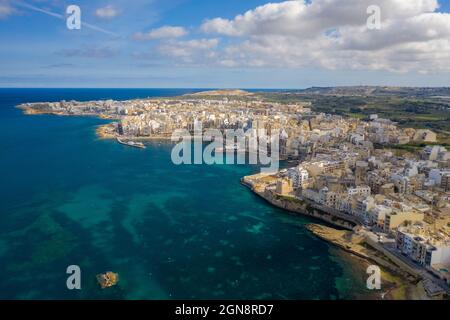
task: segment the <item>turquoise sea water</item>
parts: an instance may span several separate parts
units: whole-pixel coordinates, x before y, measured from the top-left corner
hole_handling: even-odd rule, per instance
[[[0,89],[1,158],[0,164],[0,299],[288,299],[350,299],[364,295],[364,274],[348,270],[348,263],[326,243],[313,237],[303,226],[313,221],[303,217],[295,217],[272,207],[239,184],[240,177],[256,172],[258,168],[253,166],[205,165],[174,166],[170,159],[171,145],[154,143],[144,150],[130,148],[116,143],[97,139],[94,129],[105,120],[87,117],[25,116],[13,106],[22,102],[71,100],[122,99],[183,94],[186,90]],[[82,269],[82,291],[71,291],[66,288],[66,267],[75,264]],[[99,289],[94,275],[107,271],[119,272],[120,285],[106,290]]]

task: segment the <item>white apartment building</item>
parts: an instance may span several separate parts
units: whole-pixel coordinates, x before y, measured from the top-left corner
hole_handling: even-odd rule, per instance
[[[369,211],[375,206],[375,202],[374,198],[369,196],[370,197],[358,197],[355,202],[354,205],[353,210],[353,214],[360,217],[364,219],[364,221],[368,222],[368,218],[367,216]]]
[[[371,188],[367,186],[362,186],[354,188],[349,188],[347,191],[348,195],[351,196],[361,196],[365,197],[370,196],[371,192]]]
[[[309,172],[301,166],[299,166],[292,168],[288,169],[287,174],[289,178],[293,181],[293,186],[295,189],[304,186],[307,181],[308,181],[309,177]]]
[[[405,227],[407,226],[400,227],[397,229],[396,238],[396,244],[398,249],[414,261],[424,266],[429,267],[437,264],[448,265],[450,264],[450,243],[446,240],[440,239],[429,233],[423,232],[423,224],[414,224],[416,225]]]
[[[384,226],[384,222],[386,215],[390,214],[392,212],[392,208],[389,207],[384,205],[375,205],[374,207],[368,210],[367,217],[368,223],[372,225],[376,225],[383,229]]]

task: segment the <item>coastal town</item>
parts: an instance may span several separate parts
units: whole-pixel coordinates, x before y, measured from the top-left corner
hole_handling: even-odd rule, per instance
[[[95,116],[112,121],[97,128],[97,134],[103,138],[117,139],[119,143],[142,147],[145,140],[170,140],[174,131],[178,129],[193,131],[195,123],[202,122],[203,129],[238,130],[263,129],[269,133],[276,130],[280,132],[279,155],[286,163],[281,170],[244,177],[241,182],[258,195],[276,206],[292,212],[311,216],[348,231],[350,236],[340,239],[332,239],[326,227],[312,226],[309,230],[323,239],[335,243],[345,250],[377,262],[388,268],[399,270],[422,285],[429,297],[441,297],[450,294],[450,152],[438,142],[438,135],[430,129],[400,127],[397,123],[374,114],[364,119],[311,111],[311,102],[299,101],[294,103],[270,102],[244,91],[235,90],[231,92],[208,92],[174,98],[94,101],[85,102],[69,101],[24,104],[17,106],[27,114],[42,114]],[[412,143],[421,146],[413,151],[399,148]],[[371,249],[369,255],[357,250],[356,246]]]

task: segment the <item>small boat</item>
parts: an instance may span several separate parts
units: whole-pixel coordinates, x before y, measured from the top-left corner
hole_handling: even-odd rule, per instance
[[[119,279],[119,278],[118,274],[110,271],[107,272],[103,274],[98,274],[96,277],[98,282],[102,289],[108,288],[114,286],[118,283]]]
[[[117,137],[118,138],[116,138],[119,143],[128,146],[138,148],[145,149],[146,147],[143,143],[139,142],[129,141],[125,141]]]

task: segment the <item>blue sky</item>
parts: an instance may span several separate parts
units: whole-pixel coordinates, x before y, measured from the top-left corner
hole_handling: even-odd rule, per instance
[[[439,0],[439,9],[432,4],[437,0],[426,0],[426,7],[421,0],[394,1],[394,5],[384,0],[368,0],[367,4],[377,3],[381,6],[382,29],[374,33],[364,28],[368,16],[362,4],[366,0],[347,0],[273,1],[269,6],[267,0],[229,0],[223,1],[201,0],[102,0],[98,1],[32,0],[0,0],[0,87],[122,87],[277,88],[302,88],[311,86],[368,85],[450,86],[450,0]],[[65,16],[67,5],[76,4],[81,8],[82,30],[67,30]],[[235,17],[248,12],[244,17]]]

